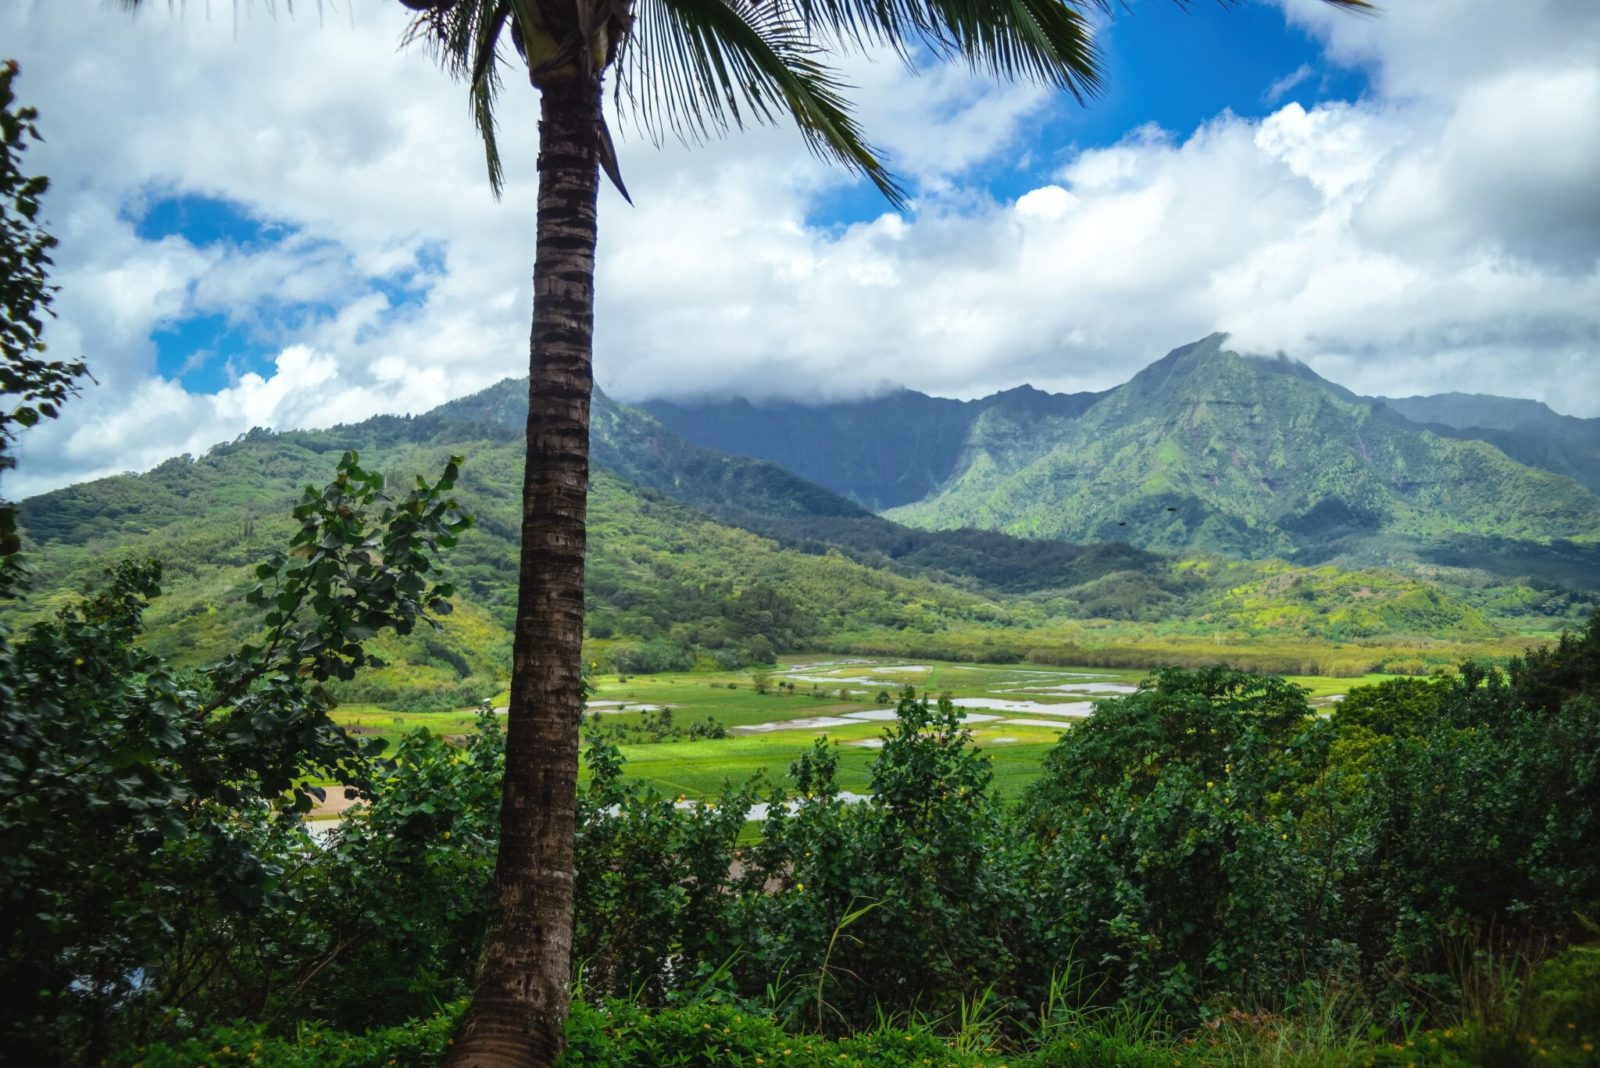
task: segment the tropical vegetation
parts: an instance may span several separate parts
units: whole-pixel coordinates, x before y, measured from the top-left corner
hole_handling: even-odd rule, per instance
[[[1356,687],[1330,717],[1286,681],[1223,668],[1161,671],[1059,737],[1034,785],[1014,802],[995,793],[993,766],[950,703],[905,691],[871,761],[864,801],[840,792],[836,742],[796,749],[785,782],[755,779],[688,806],[630,780],[610,739],[593,739],[579,810],[573,967],[580,1006],[567,1026],[567,1064],[762,1063],[961,1064],[1584,1063],[1600,1026],[1591,920],[1600,896],[1593,811],[1600,782],[1600,622],[1504,665]],[[449,1041],[489,914],[505,736],[491,711],[457,744],[420,730],[383,755],[356,743],[337,748],[337,774],[367,798],[334,829],[312,835],[300,817],[309,783],[263,774],[260,753],[321,766],[271,737],[242,740],[233,763],[206,748],[240,739],[235,714],[194,717],[155,661],[132,645],[137,615],[100,624],[105,595],[8,643],[7,684],[31,683],[26,708],[55,708],[47,722],[9,711],[6,728],[58,763],[6,784],[1,831],[17,863],[6,872],[8,1046],[25,1060],[133,1063],[434,1063]],[[253,729],[299,722],[268,689],[248,719]],[[128,722],[165,713],[171,726],[130,752]],[[71,653],[79,673],[20,670]],[[94,834],[53,836],[61,812]],[[338,506],[307,517],[324,538]],[[83,939],[96,916],[119,936]],[[93,664],[98,702],[76,681]],[[127,572],[107,592],[127,597]]]
[[[1566,476],[1537,477],[1501,524],[1477,522],[1487,503],[1337,465],[1330,476],[1371,511],[1264,504],[1249,463],[1204,470],[1155,443],[1142,466],[1116,467],[1138,436],[1120,404],[1084,408],[1113,468],[1183,554],[1036,543],[994,532],[912,533],[779,469],[708,453],[599,398],[600,476],[590,519],[592,273],[598,171],[621,184],[598,103],[613,63],[648,122],[711,124],[790,113],[813,142],[897,192],[845,112],[820,47],[922,46],[1009,73],[1092,87],[1096,73],[1077,5],[746,8],[672,0],[640,8],[517,0],[405,0],[444,59],[467,78],[497,181],[492,110],[500,34],[508,34],[543,102],[533,367],[520,439],[495,419],[439,413],[290,436],[254,433],[210,455],[6,508],[0,544],[0,904],[0,1060],[52,1064],[1078,1065],[1592,1063],[1600,1033],[1600,824],[1600,621],[1585,590],[1526,574],[1513,581],[1420,562],[1296,557],[1295,523],[1390,524],[1406,537],[1448,532],[1584,552],[1551,532],[1596,514]],[[759,774],[694,798],[664,794],[627,772],[627,753],[646,746],[714,744],[723,725],[648,708],[633,718],[581,717],[595,675],[745,668],[757,700],[794,701],[794,674],[765,671],[779,652],[834,647],[1002,661],[1168,663],[1058,727],[1025,789],[1000,789],[994,759],[950,697],[907,688],[838,701],[875,707],[849,729],[864,789],[844,790],[840,738],[797,745],[784,775]],[[13,107],[11,66],[2,78],[7,320],[0,469],[19,430],[54,416],[85,367],[41,357],[52,239],[36,223],[42,183],[19,169],[33,114]],[[1018,493],[1066,461],[1003,455],[1017,436],[990,419],[983,456],[909,519],[1056,535]],[[1416,440],[1380,413],[1333,405],[1392,466],[1442,469],[1486,492],[1511,461],[1479,439]],[[340,700],[432,710],[478,704],[471,730],[383,736],[341,724]],[[1403,667],[1408,675],[1352,686],[1336,706],[1268,670],[1269,635],[1352,674]],[[1242,525],[1201,507],[1219,483],[1258,510]],[[332,826],[305,820],[332,793],[354,804]],[[1080,488],[1046,501],[1112,522]],[[606,535],[586,574],[587,530]],[[654,460],[626,446],[654,434]]]

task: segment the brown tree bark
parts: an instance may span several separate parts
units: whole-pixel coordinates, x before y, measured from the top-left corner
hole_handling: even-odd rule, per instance
[[[598,169],[594,135],[600,107],[600,86],[573,79],[542,87],[536,253],[521,553],[494,908],[473,996],[446,1065],[549,1068],[561,1049],[568,1002],[573,915],[574,839],[579,743],[586,531]]]

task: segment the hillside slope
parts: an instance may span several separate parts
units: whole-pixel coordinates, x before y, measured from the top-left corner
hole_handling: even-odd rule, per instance
[[[774,465],[715,453],[684,441],[645,413],[596,397],[594,442],[598,469],[590,491],[589,655],[640,670],[765,662],[777,651],[815,649],[941,657],[1155,665],[1179,654],[1189,663],[1216,657],[1217,641],[1260,666],[1335,662],[1359,673],[1397,654],[1409,665],[1423,647],[1436,664],[1454,661],[1466,642],[1478,649],[1520,632],[1545,632],[1593,607],[1583,596],[1493,581],[1451,568],[1431,578],[1386,570],[1164,557],[1123,545],[1079,546],[978,531],[925,532],[903,528]],[[23,613],[47,613],[118,558],[155,557],[165,565],[167,593],[150,614],[150,644],[185,665],[203,664],[257,626],[242,600],[252,565],[287,538],[289,508],[303,485],[325,482],[343,450],[360,450],[365,465],[401,480],[437,470],[451,453],[467,457],[457,493],[478,524],[444,562],[459,590],[458,609],[442,628],[384,646],[390,665],[341,690],[341,697],[401,708],[458,707],[499,692],[507,673],[519,519],[523,385],[510,381],[420,416],[378,418],[321,431],[253,432],[197,458],[178,457],[144,474],[103,479],[32,498],[21,506],[38,591]],[[1354,643],[1331,662],[1329,643]]]
[[[1447,393],[1438,395],[1380,399],[1395,412],[1444,436],[1472,438],[1489,442],[1519,462],[1573,478],[1600,495],[1600,419],[1560,415],[1538,401],[1475,394]]]
[[[344,449],[360,450],[365,465],[405,484],[414,473],[436,472],[451,453],[467,456],[457,494],[478,523],[443,562],[459,590],[457,610],[440,632],[423,632],[379,650],[392,664],[341,690],[343,699],[379,701],[393,707],[459,706],[496,693],[507,675],[520,511],[521,440],[457,432],[458,425],[421,418],[375,420],[334,430],[280,434],[258,431],[194,459],[182,456],[144,474],[103,479],[32,498],[22,505],[36,593],[25,612],[46,613],[120,557],[154,558],[164,563],[166,592],[149,616],[151,645],[185,665],[199,665],[255,629],[255,618],[242,601],[254,563],[287,540],[289,508],[303,485],[326,482]],[[1013,626],[1026,620],[985,593],[863,565],[839,553],[807,554],[716,521],[681,504],[599,471],[590,497],[589,630],[599,656],[622,644],[645,666],[686,668],[702,657],[726,666],[770,660],[775,651],[816,645],[829,636],[877,628],[930,633],[953,627]]]
[[[1445,438],[1326,382],[1298,362],[1245,357],[1226,349],[1220,334],[1169,353],[1070,422],[1058,425],[1022,424],[987,412],[974,426],[957,473],[930,499],[890,511],[900,521],[931,527],[976,526],[1029,535],[1086,541],[1122,536],[1135,545],[1160,550],[1195,548],[1250,557],[1288,554],[1353,533],[1415,539],[1464,534],[1534,541],[1600,538],[1600,500],[1569,479],[1520,465],[1486,442]]]

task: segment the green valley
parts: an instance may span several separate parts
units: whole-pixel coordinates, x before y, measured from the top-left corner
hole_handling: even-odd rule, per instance
[[[985,662],[1101,665],[1135,669],[1226,660],[1251,669],[1334,675],[1431,670],[1473,655],[1504,656],[1586,614],[1595,595],[1583,587],[1502,578],[1471,567],[1318,563],[1239,559],[1191,550],[1167,556],[1117,543],[1083,545],[983,531],[916,531],[896,524],[768,462],[727,455],[688,443],[647,413],[599,396],[594,419],[595,454],[603,466],[591,493],[588,655],[600,668],[639,672],[729,670],[803,650]],[[150,612],[148,646],[184,665],[198,666],[255,625],[242,600],[252,564],[286,535],[286,505],[300,485],[322,479],[345,449],[400,483],[457,452],[468,457],[456,493],[478,522],[447,564],[459,591],[457,610],[440,629],[380,642],[388,666],[339,687],[342,699],[404,711],[467,707],[503,689],[508,672],[523,386],[509,381],[415,418],[382,417],[325,431],[253,432],[197,458],[179,457],[143,474],[99,480],[29,499],[21,510],[39,590],[26,611],[45,614],[119,557],[154,557],[165,566],[165,594]],[[992,443],[1006,423],[995,408],[979,421]]]

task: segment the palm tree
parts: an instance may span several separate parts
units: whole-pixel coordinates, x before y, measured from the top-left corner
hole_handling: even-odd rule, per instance
[[[561,1050],[570,968],[587,481],[597,191],[602,168],[624,192],[601,111],[606,73],[617,68],[617,96],[652,132],[697,137],[733,125],[792,116],[812,149],[861,173],[898,204],[902,191],[864,138],[843,99],[844,87],[823,60],[823,46],[926,46],[939,55],[962,55],[1000,75],[1030,75],[1082,95],[1095,87],[1099,67],[1081,11],[1058,0],[628,0],[401,0],[419,13],[412,34],[433,44],[443,62],[467,81],[492,184],[501,181],[493,118],[502,38],[509,40],[540,100],[538,213],[522,541],[494,917],[485,942],[475,989],[448,1065],[550,1065]]]
[[[1085,14],[1102,0],[400,0],[418,13],[412,34],[431,43],[444,64],[467,83],[493,186],[501,186],[494,119],[502,39],[507,37],[540,100],[537,231],[521,560],[494,915],[474,992],[449,1065],[551,1065],[560,1051],[569,982],[581,659],[596,204],[601,169],[627,198],[601,110],[604,80],[616,68],[616,100],[654,133],[696,137],[753,121],[792,117],[812,150],[856,170],[898,205],[903,192],[860,132],[843,97],[845,87],[825,61],[829,52],[887,47],[909,60],[917,47],[936,57],[958,57],[998,77],[1029,77],[1083,97],[1097,89],[1101,73]],[[1328,0],[1345,7],[1366,7],[1364,0]]]
[[[447,1064],[483,1066],[549,1066],[561,1050],[569,978],[583,622],[597,192],[602,169],[627,198],[601,108],[605,78],[615,70],[617,102],[655,136],[672,134],[691,140],[750,123],[792,118],[812,150],[865,176],[897,207],[904,192],[864,137],[844,98],[846,87],[826,60],[830,54],[885,48],[904,58],[959,58],[996,77],[1032,79],[1084,97],[1095,92],[1102,76],[1086,15],[1109,0],[399,0],[416,14],[409,35],[432,46],[445,67],[465,80],[495,192],[502,186],[494,116],[502,63],[511,61],[540,94],[537,228],[521,551],[494,910],[473,996]],[[1366,8],[1366,0],[1325,0],[1341,7]]]

